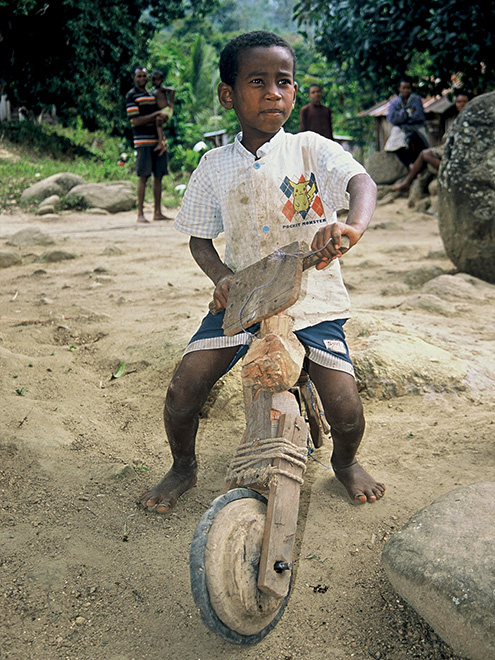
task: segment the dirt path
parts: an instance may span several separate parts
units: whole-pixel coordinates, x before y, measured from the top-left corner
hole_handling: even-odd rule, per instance
[[[223,641],[204,627],[190,593],[188,554],[190,541],[198,519],[223,488],[226,464],[243,430],[238,370],[226,377],[202,420],[199,437],[200,482],[166,518],[136,508],[135,497],[158,479],[170,461],[161,421],[164,390],[186,341],[199,322],[211,296],[211,286],[189,257],[186,237],[174,231],[169,221],[137,226],[134,213],[105,216],[71,214],[49,221],[21,213],[0,216],[0,250],[21,255],[23,264],[0,270],[0,415],[1,560],[0,657],[4,660],[169,660],[255,660],[369,660],[452,660],[456,657],[392,590],[380,566],[382,544],[416,511],[456,486],[495,478],[495,456],[493,448],[494,390],[490,379],[456,392],[432,392],[389,399],[364,398],[368,426],[360,460],[389,487],[385,498],[375,505],[352,507],[329,469],[330,445],[324,446],[309,465],[302,493],[297,572],[288,608],[275,630],[255,648],[240,648]],[[448,273],[453,267],[444,256],[435,218],[410,212],[403,199],[377,209],[373,226],[344,266],[356,319],[371,314],[375,319],[423,334],[431,342],[464,353],[468,345],[477,364],[493,362],[493,306],[465,301],[453,316],[443,316],[417,307],[408,312],[398,306],[418,291],[403,279],[417,267],[435,265]],[[15,248],[5,245],[8,238],[24,227],[37,227],[57,241],[54,247]],[[55,248],[75,254],[75,258],[51,264],[38,259],[46,250]],[[125,375],[112,379],[120,363],[125,362]]]

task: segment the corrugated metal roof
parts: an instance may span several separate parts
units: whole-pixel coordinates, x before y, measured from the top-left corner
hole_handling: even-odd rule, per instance
[[[422,100],[425,113],[431,112],[439,114],[442,114],[454,104],[448,99],[448,94],[450,90],[447,90],[441,95],[433,97],[428,97]],[[392,95],[388,100],[380,102],[368,109],[361,112],[357,115],[361,117],[368,116],[373,116],[375,117],[386,116],[390,102],[396,95]]]

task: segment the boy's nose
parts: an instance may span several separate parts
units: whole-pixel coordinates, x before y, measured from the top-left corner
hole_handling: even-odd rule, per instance
[[[281,98],[281,94],[279,89],[277,85],[275,83],[271,85],[268,85],[265,92],[265,96],[271,98]]]

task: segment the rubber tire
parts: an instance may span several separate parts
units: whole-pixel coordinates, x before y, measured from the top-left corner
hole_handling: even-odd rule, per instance
[[[229,491],[216,498],[199,521],[194,533],[190,551],[190,579],[193,598],[201,613],[202,620],[209,629],[230,642],[241,645],[253,645],[258,643],[273,629],[280,619],[285,609],[290,593],[291,585],[289,585],[288,593],[282,602],[280,608],[272,621],[263,629],[256,634],[248,635],[243,635],[225,625],[218,617],[211,603],[206,583],[205,560],[205,550],[209,531],[218,512],[230,503],[238,499],[249,498],[260,500],[266,505],[268,500],[258,492],[245,488],[237,488]]]

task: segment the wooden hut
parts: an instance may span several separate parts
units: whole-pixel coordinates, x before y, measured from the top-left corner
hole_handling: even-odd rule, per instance
[[[426,126],[431,147],[440,144],[443,136],[457,115],[455,104],[448,99],[452,90],[447,90],[440,95],[423,99],[423,105],[426,117]],[[386,117],[390,101],[395,95],[386,100],[381,102],[366,110],[359,113],[358,116],[363,117],[371,116],[375,118],[375,127],[376,151],[382,151],[387,140],[390,134],[391,124],[387,121]]]

